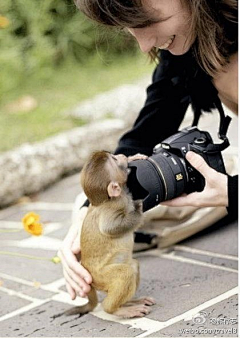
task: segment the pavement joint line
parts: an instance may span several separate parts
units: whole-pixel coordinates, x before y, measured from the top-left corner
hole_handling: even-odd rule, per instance
[[[47,299],[43,300],[37,300],[34,302],[12,312],[1,317],[0,318],[0,322],[11,318],[21,314],[35,308],[44,304],[50,301],[48,300],[50,299]]]
[[[69,304],[73,306],[80,306],[84,305],[88,303],[88,299],[86,298],[84,298],[78,297],[74,300],[71,299],[69,294],[66,292],[62,291],[58,291],[58,293],[52,296],[51,299],[52,300],[57,301],[63,303]]]
[[[201,311],[220,302],[229,298],[239,293],[239,287],[237,286],[233,288],[219,295],[212,299],[205,302],[193,309],[185,313],[186,315],[184,320],[187,321],[192,320],[192,317],[197,314]]]
[[[9,216],[10,214],[10,212],[16,213],[17,212],[20,210],[20,204],[14,204],[14,205],[6,207],[6,208],[0,210],[0,214],[1,218],[2,219]]]
[[[46,291],[56,292],[60,292],[58,288],[64,285],[65,285],[65,280],[66,279],[62,278],[48,284],[40,284],[38,288]],[[6,279],[21,284],[33,287],[35,281],[31,282],[22,279],[17,277],[12,276],[2,273],[0,273],[0,278]]]
[[[15,221],[10,221],[0,220],[0,228],[3,229],[23,229],[23,226],[21,222]]]
[[[190,321],[197,314],[201,311],[222,301],[231,297],[236,294],[238,294],[238,287],[236,287],[203,303],[194,308],[183,313],[164,322],[159,322],[161,328],[157,330],[155,330],[155,328],[141,334],[137,336],[139,338],[144,337],[161,330],[174,324],[182,320],[186,321]]]
[[[24,280],[20,278],[12,276],[9,275],[4,273],[0,273],[0,277],[4,279],[7,279],[14,282],[20,283],[24,285],[30,286],[34,286],[34,281],[32,282],[30,282],[26,280]]]
[[[53,300],[56,301],[72,305],[73,306],[78,306],[86,304],[89,301],[85,298],[81,298],[79,297],[75,300],[74,301],[72,300],[67,292],[61,291],[58,290],[58,293],[46,299],[49,301]],[[2,287],[0,287],[0,291],[1,291],[8,294],[10,296],[15,296],[29,301],[32,303],[39,301],[41,299],[33,297],[26,295],[21,292],[13,290],[8,288]]]
[[[149,250],[147,253],[152,256],[157,256],[155,257],[170,259],[178,261],[185,263],[193,264],[220,270],[236,273],[238,273],[238,270],[221,266],[215,264],[207,263],[193,259],[182,257],[177,255],[176,256],[174,251],[173,251],[169,253],[165,253],[168,251],[164,250],[158,250],[154,249],[156,250]],[[137,253],[133,256],[137,258],[138,257],[144,256],[144,253],[146,254],[146,252],[141,252],[142,253]]]
[[[87,301],[87,299],[78,297],[75,301],[72,301],[69,296],[67,292],[56,290],[55,291],[59,293],[57,294],[56,294],[47,299],[43,300],[25,295],[23,293],[9,289],[4,287],[0,287],[0,291],[7,293],[10,296],[16,296],[23,299],[30,301],[31,303],[26,306],[11,312],[11,313],[5,315],[1,317],[0,318],[0,322],[18,315],[28,311],[45,303],[52,301],[57,301],[63,303],[69,304],[73,306],[77,306],[85,304]],[[46,284],[46,288],[40,286],[39,289],[49,290],[49,289]],[[60,280],[55,281],[60,283]],[[56,282],[54,282],[50,284],[54,284]],[[57,284],[55,285],[59,285],[59,283]]]
[[[53,210],[60,211],[72,211],[74,204],[75,203],[60,203],[42,202],[31,202],[33,203],[29,203],[22,205],[22,209],[25,210],[33,210],[31,209],[38,210],[45,210],[49,211]]]
[[[20,240],[3,240],[1,241],[3,246],[7,246],[19,248],[20,248],[40,249],[45,250],[58,251],[62,243],[62,240],[55,238],[50,237],[43,235],[39,237],[31,237],[24,239]]]
[[[40,300],[41,299],[31,297],[31,296],[26,295],[21,292],[15,291],[11,289],[7,288],[1,286],[0,288],[0,292],[1,291],[8,294],[8,295],[12,296],[16,296],[23,299],[27,300],[31,302],[35,302]]]
[[[172,260],[180,261],[181,262],[186,263],[208,267],[213,269],[217,269],[234,273],[238,274],[238,270],[226,267],[220,266],[215,264],[207,263],[192,259],[174,255],[174,252],[167,254],[162,254],[161,257],[164,258]]]
[[[0,220],[0,229],[19,229],[24,231],[24,230],[22,222],[6,221],[4,221]],[[44,227],[44,235],[51,233],[63,227],[63,223],[57,222],[45,222],[47,223],[43,223]]]
[[[213,257],[226,259],[230,260],[234,260],[238,261],[238,257],[236,256],[231,255],[227,255],[216,253],[209,251],[197,249],[182,245],[176,245],[172,248],[174,248],[174,250],[178,250],[187,252],[195,254],[199,254]]]
[[[65,280],[66,279],[63,278],[59,279],[53,282],[47,284],[41,285],[41,288],[47,291],[59,292],[59,287],[63,286],[64,284],[65,286]]]

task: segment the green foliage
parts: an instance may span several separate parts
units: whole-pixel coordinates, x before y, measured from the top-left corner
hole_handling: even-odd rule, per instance
[[[71,117],[67,112],[85,99],[89,99],[102,92],[105,92],[117,86],[127,83],[131,83],[137,79],[146,75],[152,73],[154,65],[149,63],[140,52],[133,56],[127,55],[123,57],[115,58],[116,62],[104,65],[99,58],[92,59],[83,65],[71,62],[65,62],[58,66],[47,81],[36,74],[30,77],[13,91],[7,92],[4,96],[4,102],[0,102],[0,153],[16,147],[26,142],[35,142],[86,123],[83,118],[80,120]],[[30,110],[21,110],[21,105],[14,108],[12,105],[26,94],[36,100],[37,106]]]
[[[0,43],[1,47],[0,60],[1,75],[0,86],[0,95],[2,95],[11,89],[21,85],[23,81],[34,73],[39,72],[46,78],[51,76],[53,67],[57,67],[67,60],[76,60],[83,63],[94,55],[97,51],[102,59],[106,61],[106,56],[111,56],[127,53],[132,53],[136,51],[136,47],[132,39],[121,33],[111,30],[100,28],[90,21],[81,13],[77,10],[72,0],[0,0]],[[5,24],[1,23],[1,18],[5,20]]]

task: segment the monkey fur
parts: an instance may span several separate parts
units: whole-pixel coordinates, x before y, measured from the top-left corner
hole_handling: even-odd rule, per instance
[[[97,290],[105,292],[107,295],[102,304],[104,310],[108,313],[116,315],[123,318],[142,317],[150,312],[149,306],[155,304],[154,298],[146,297],[136,300],[132,299],[137,289],[139,282],[139,266],[138,261],[132,258],[133,244],[133,232],[142,225],[143,219],[141,201],[133,201],[131,195],[126,188],[127,174],[127,158],[118,157],[124,155],[119,155],[112,158],[110,153],[102,151],[94,153],[84,167],[81,174],[81,182],[84,190],[91,204],[90,205],[82,226],[80,245],[81,249],[81,263],[83,267],[89,271],[92,276],[91,290],[88,294],[89,303],[85,305],[76,307],[67,311],[67,315],[76,314],[85,314],[94,309],[98,303]],[[115,162],[117,157],[120,163]]]

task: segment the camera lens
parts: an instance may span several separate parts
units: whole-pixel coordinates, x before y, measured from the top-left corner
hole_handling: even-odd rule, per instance
[[[186,186],[187,177],[185,169],[179,157],[166,151],[162,149],[157,153],[147,159],[152,162],[158,170],[162,180],[165,193],[163,200],[168,200],[178,196],[184,192],[185,184]]]
[[[178,196],[184,192],[187,180],[187,176],[185,168],[181,161],[185,161],[177,156],[172,154],[165,150],[161,149],[158,153],[151,156],[145,160],[136,160],[128,164],[131,171],[129,175],[127,184],[130,191],[132,193],[133,199],[143,199],[143,210],[145,211],[150,209],[165,200],[171,199]]]

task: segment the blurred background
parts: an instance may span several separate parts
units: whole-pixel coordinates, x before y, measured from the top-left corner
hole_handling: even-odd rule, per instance
[[[97,94],[108,90],[121,84],[133,82],[146,74],[150,74],[153,67],[146,56],[140,54],[138,47],[130,35],[123,32],[98,26],[86,18],[76,8],[72,0],[0,0],[0,42],[1,46],[0,61],[1,76],[0,81],[0,153],[10,150],[26,142],[36,142],[58,133],[86,123],[83,119],[77,119],[67,115],[66,111],[81,101],[93,97]]]

